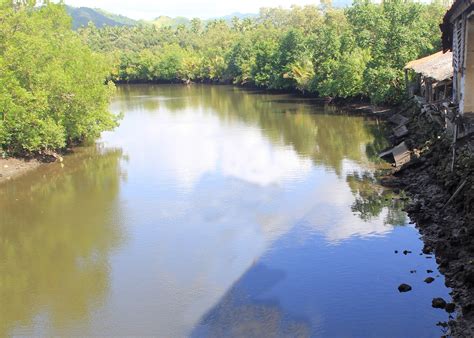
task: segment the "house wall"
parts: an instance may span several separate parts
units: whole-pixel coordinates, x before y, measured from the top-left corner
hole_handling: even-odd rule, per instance
[[[453,36],[452,42],[453,62],[454,73],[453,74],[453,102],[458,104],[460,116],[462,114],[462,119],[452,121],[448,119],[446,120],[448,128],[447,128],[450,133],[459,139],[474,132],[474,12],[472,5],[470,8],[464,7],[463,12],[459,12],[450,19],[452,24]]]
[[[464,114],[469,113],[474,113],[474,17],[471,16],[466,23],[466,30],[467,36],[466,36],[464,73],[464,88],[461,88],[462,92],[461,94],[463,103],[463,108],[462,110]]]
[[[461,17],[456,19],[453,23],[453,44],[452,48],[453,56],[453,66],[454,70],[453,79],[453,102],[461,104],[461,97],[462,87],[461,83],[463,78],[464,58],[465,36],[465,19],[462,15]]]

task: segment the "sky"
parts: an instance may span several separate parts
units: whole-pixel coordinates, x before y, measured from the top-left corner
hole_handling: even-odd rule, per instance
[[[134,19],[152,19],[162,15],[171,16],[169,17],[184,16],[190,18],[197,17],[205,19],[210,18],[228,15],[236,12],[243,13],[258,13],[259,9],[263,7],[276,7],[281,6],[287,8],[292,4],[300,5],[319,4],[319,0],[229,0],[156,0],[158,1],[147,0],[66,0],[65,3],[75,7],[85,7],[100,8],[115,14],[121,14]]]

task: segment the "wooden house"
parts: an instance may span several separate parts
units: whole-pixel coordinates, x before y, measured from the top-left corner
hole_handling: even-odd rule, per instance
[[[474,0],[456,0],[445,16],[441,29],[443,33],[443,47],[444,51],[451,51],[453,60],[453,102],[459,105],[459,114],[465,119],[470,120],[474,118]]]
[[[432,55],[416,60],[410,62],[404,67],[408,98],[415,95],[423,97],[426,103],[432,103],[452,100],[451,99],[453,88],[453,61],[451,52],[444,53],[439,52]]]

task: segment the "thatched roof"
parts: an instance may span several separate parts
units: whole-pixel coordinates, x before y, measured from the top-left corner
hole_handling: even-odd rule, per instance
[[[453,77],[452,52],[439,52],[432,55],[410,62],[405,66],[405,70],[406,69],[412,70],[424,76],[432,79],[436,81],[440,81],[447,80]]]

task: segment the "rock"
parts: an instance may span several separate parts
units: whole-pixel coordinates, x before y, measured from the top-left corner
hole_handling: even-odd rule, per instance
[[[395,250],[395,254],[398,254],[398,250]]]
[[[424,282],[428,284],[430,284],[436,280],[432,277],[429,277],[425,279]]]
[[[445,300],[441,298],[434,298],[432,301],[432,306],[433,308],[444,309],[446,308],[447,304]]]
[[[412,290],[412,287],[410,285],[406,284],[401,284],[398,288],[399,292],[402,293],[408,292]]]
[[[467,315],[467,314],[471,313],[474,307],[473,304],[469,304],[462,307],[462,309],[463,315]]]
[[[427,270],[428,275],[429,274],[433,273],[433,271],[431,270]]]
[[[422,251],[424,254],[430,254],[432,252],[432,248],[429,246],[425,245]]]
[[[451,314],[452,313],[456,312],[455,311],[455,304],[453,303],[448,303],[445,308],[446,312]]]
[[[417,272],[416,270],[411,270],[410,273],[413,274]]]
[[[405,255],[411,254],[412,252],[408,250],[404,250],[403,253]]]
[[[465,272],[465,279],[468,283],[473,284],[474,284],[474,270],[471,269]]]

